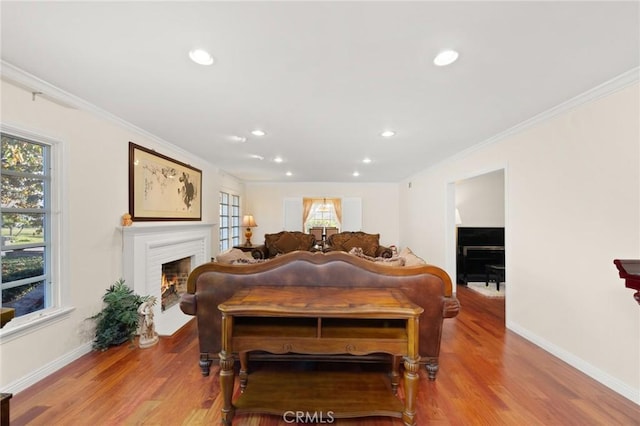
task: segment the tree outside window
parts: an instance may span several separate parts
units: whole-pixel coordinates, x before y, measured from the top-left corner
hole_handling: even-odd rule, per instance
[[[51,306],[50,272],[48,266],[50,262],[50,211],[48,206],[50,179],[49,161],[50,155],[49,146],[3,133],[1,145],[1,179],[2,183],[1,202],[1,227],[2,307],[15,308],[15,316],[22,316]]]

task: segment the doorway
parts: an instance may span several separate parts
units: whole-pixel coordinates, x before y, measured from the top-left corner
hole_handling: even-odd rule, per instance
[[[465,286],[482,294],[486,297],[506,298],[508,284],[506,282],[508,273],[506,258],[505,230],[506,226],[505,168],[476,174],[457,180],[449,185],[450,215],[451,222],[454,223],[454,230],[451,234],[450,246],[454,254],[449,257],[454,265],[455,274],[451,277],[458,286]]]

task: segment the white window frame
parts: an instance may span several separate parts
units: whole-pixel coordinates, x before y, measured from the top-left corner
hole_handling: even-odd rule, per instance
[[[227,229],[228,241],[229,246],[223,249],[222,244],[224,240],[219,237],[219,247],[218,245],[219,252],[232,248],[240,244],[240,237],[241,203],[240,195],[222,190],[219,193],[219,199],[221,198],[222,194],[227,195],[228,199],[227,209],[228,213],[227,218],[227,227],[222,226],[224,222],[220,216],[219,219],[219,236],[222,232],[222,229]],[[233,213],[234,207],[237,207],[238,214],[236,217]],[[235,197],[238,201],[237,205],[232,203]],[[223,204],[219,201],[219,207]],[[236,218],[235,225],[234,224],[234,217]]]
[[[50,182],[48,198],[50,209],[50,245],[49,264],[44,266],[49,268],[51,306],[13,319],[0,330],[0,345],[31,332],[67,318],[74,309],[71,305],[68,277],[68,256],[64,254],[67,252],[66,233],[62,232],[66,227],[66,208],[63,204],[67,179],[65,173],[64,161],[66,157],[66,144],[59,140],[37,133],[14,126],[1,123],[0,132],[23,139],[47,145],[50,151]]]

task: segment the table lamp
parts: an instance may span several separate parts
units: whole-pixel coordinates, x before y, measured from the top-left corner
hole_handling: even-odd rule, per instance
[[[250,239],[252,235],[251,227],[256,227],[257,225],[252,215],[244,215],[242,221],[242,226],[247,228],[246,229],[245,234],[244,233],[246,239],[245,244],[245,246],[250,246],[252,245]]]

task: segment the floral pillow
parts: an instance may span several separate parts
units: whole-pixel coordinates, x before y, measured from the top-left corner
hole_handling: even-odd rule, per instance
[[[237,259],[252,259],[251,253],[245,252],[239,249],[234,248],[227,250],[220,253],[215,257],[215,260],[220,263],[230,264],[234,263]]]
[[[356,256],[385,266],[405,266],[405,259],[400,257],[385,258],[381,257],[375,257],[369,256],[365,254],[362,248],[356,247],[349,251],[348,253]]]

